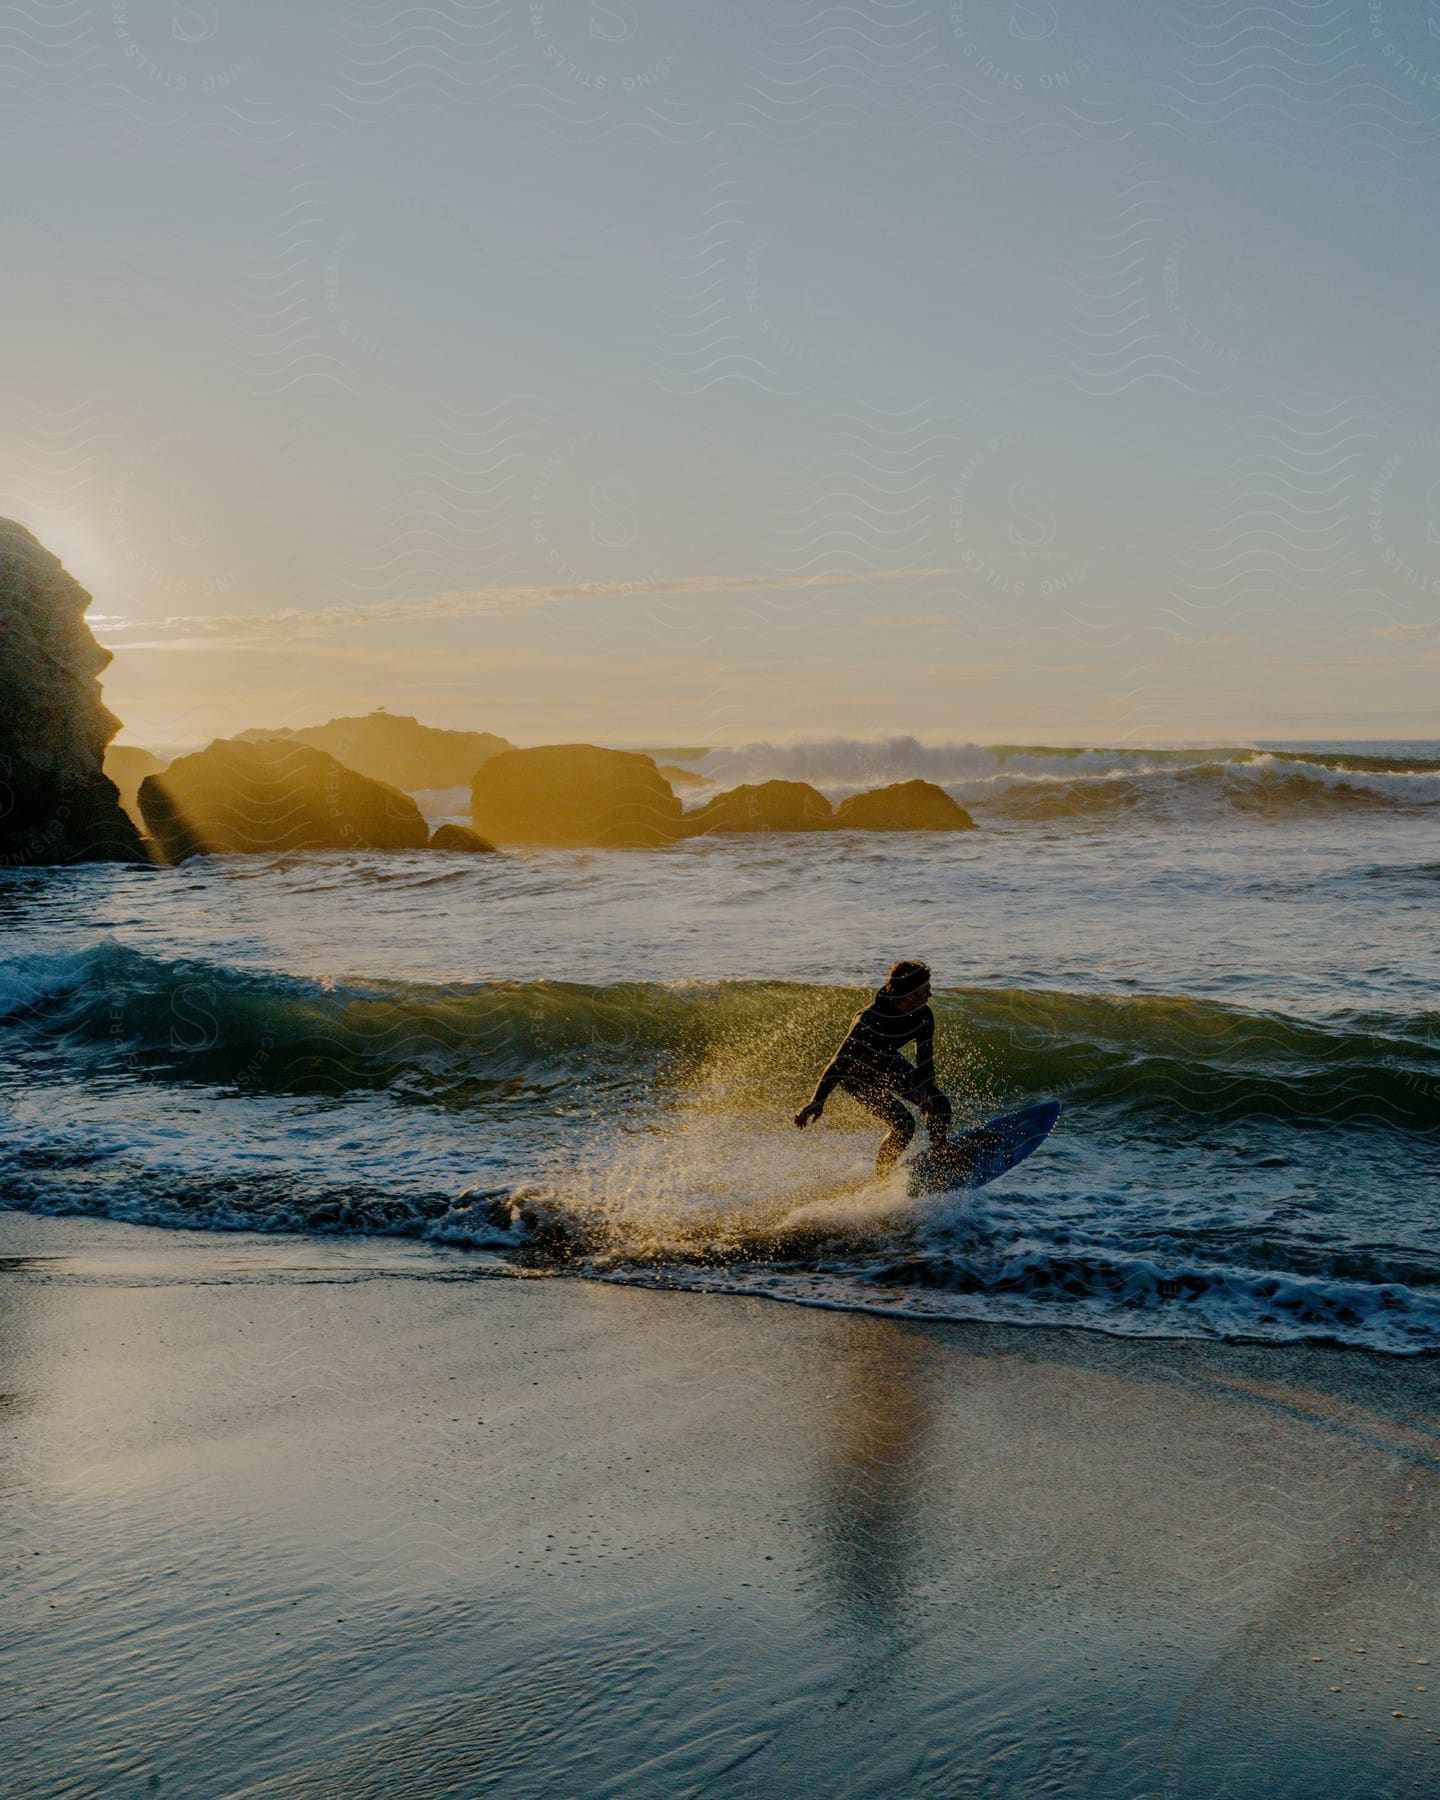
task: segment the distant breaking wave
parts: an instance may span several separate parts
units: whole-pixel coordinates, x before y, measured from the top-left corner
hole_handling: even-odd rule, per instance
[[[718,787],[774,779],[806,781],[837,798],[866,787],[919,778],[938,784],[969,808],[1016,820],[1143,811],[1150,815],[1201,816],[1208,810],[1263,814],[1346,807],[1408,810],[1440,806],[1440,758],[1323,751],[1268,750],[1251,747],[1182,749],[1072,748],[1036,745],[925,744],[911,737],[875,741],[840,739],[781,745],[765,743],[709,752],[697,770]]]

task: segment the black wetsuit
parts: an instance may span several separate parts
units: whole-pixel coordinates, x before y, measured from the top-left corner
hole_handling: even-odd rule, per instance
[[[891,1129],[881,1146],[876,1166],[881,1172],[901,1154],[913,1135],[916,1125],[904,1101],[920,1109],[933,1135],[945,1136],[951,1117],[951,1104],[936,1084],[934,1070],[934,1015],[928,1004],[912,1012],[902,1012],[883,989],[869,1006],[856,1015],[850,1030],[818,1082],[813,1099],[821,1105],[837,1085],[883,1119]],[[915,1063],[900,1054],[902,1046],[915,1043]]]

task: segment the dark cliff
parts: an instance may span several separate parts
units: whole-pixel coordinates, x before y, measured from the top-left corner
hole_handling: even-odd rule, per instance
[[[29,531],[13,521],[0,519],[0,861],[10,864],[46,864],[90,860],[145,861],[138,832],[122,808],[116,786],[103,772],[104,751],[121,724],[102,704],[98,675],[113,658],[94,639],[84,619],[91,598]]]

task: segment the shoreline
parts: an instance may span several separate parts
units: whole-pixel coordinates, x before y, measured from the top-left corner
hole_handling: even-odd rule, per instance
[[[196,1233],[0,1211],[0,1328],[8,1530],[0,1673],[12,1695],[5,1762],[26,1795],[176,1792],[190,1796],[420,1793],[763,1794],[815,1783],[821,1793],[1322,1793],[1340,1766],[1355,1793],[1420,1793],[1440,1779],[1440,1642],[1434,1641],[1433,1552],[1440,1511],[1440,1363],[1316,1349],[1125,1339],[1037,1326],[929,1324],[605,1282],[475,1278],[462,1256],[402,1242]]]

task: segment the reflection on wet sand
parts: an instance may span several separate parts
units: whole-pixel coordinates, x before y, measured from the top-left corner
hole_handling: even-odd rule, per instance
[[[926,1541],[924,1501],[927,1456],[932,1445],[934,1364],[945,1349],[929,1334],[865,1320],[853,1333],[851,1352],[830,1365],[828,1385],[817,1413],[819,1432],[817,1479],[820,1540],[836,1603],[852,1624],[878,1636],[892,1631],[908,1610],[908,1590],[924,1560]]]
[[[37,1402],[4,1418],[10,1502],[2,1518],[19,1600],[0,1617],[0,1687],[18,1695],[5,1731],[18,1792],[101,1791],[119,1769],[139,1792],[153,1771],[174,1792],[308,1795],[502,1791],[633,1794],[805,1792],[898,1793],[1329,1793],[1342,1766],[1351,1792],[1433,1791],[1440,1770],[1433,1571],[1440,1511],[1436,1367],[1350,1356],[938,1326],[581,1282],[466,1279],[459,1259],[382,1243],[307,1244],[302,1263],[253,1238],[166,1234],[162,1274],[151,1234],[119,1226],[0,1214],[11,1266],[0,1272],[0,1386]]]

